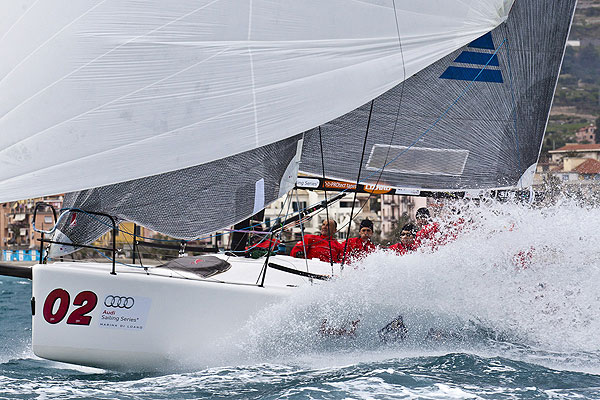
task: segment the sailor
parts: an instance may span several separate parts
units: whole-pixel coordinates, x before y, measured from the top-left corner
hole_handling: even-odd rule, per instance
[[[351,259],[359,259],[376,250],[375,245],[371,242],[371,237],[373,233],[373,222],[368,219],[361,220],[359,231],[359,237],[350,238],[346,241],[342,243],[342,246],[345,250],[346,260]]]
[[[343,251],[343,247],[338,241],[334,239],[334,236],[337,231],[337,224],[333,219],[323,221],[320,231],[321,231],[321,235],[305,235],[304,240],[297,243],[293,248],[290,255],[297,258],[305,258],[310,259],[317,258],[325,262],[340,262]]]
[[[267,254],[267,252],[271,251],[271,255],[275,254],[278,250],[278,248],[280,241],[274,238],[270,238],[270,235],[266,233],[264,234],[258,232],[264,232],[262,225],[259,224],[251,228],[254,231],[250,238],[249,242],[249,246],[246,247],[246,256],[252,258],[259,258]]]
[[[440,235],[437,241],[440,244],[446,244],[456,240],[459,235],[465,228],[466,223],[465,219],[461,215],[461,209],[452,207],[450,210],[450,214],[446,217],[447,222],[444,226],[443,233],[444,234]]]
[[[417,209],[415,217],[418,229],[418,231],[416,234],[416,240],[419,245],[423,244],[424,242],[434,247],[436,243],[434,242],[439,231],[439,224],[436,222],[432,222],[429,210],[424,207]]]
[[[402,315],[399,315],[384,327],[380,329],[378,333],[380,338],[382,342],[390,343],[392,342],[403,341],[407,337],[408,331],[407,327],[404,323]]]
[[[416,250],[419,246],[419,244],[416,240],[416,234],[418,229],[413,223],[408,223],[403,226],[401,231],[401,235],[400,242],[393,245],[389,247],[390,250],[394,250],[396,252],[400,255],[403,255]]]

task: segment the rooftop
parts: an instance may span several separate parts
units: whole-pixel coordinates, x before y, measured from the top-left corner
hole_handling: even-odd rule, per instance
[[[600,144],[574,144],[570,143],[558,149],[548,151],[550,152],[548,153],[558,153],[578,151],[582,152],[585,151],[600,151]]]
[[[574,169],[574,171],[575,171],[581,174],[600,174],[600,161],[599,161],[592,159],[588,159]]]

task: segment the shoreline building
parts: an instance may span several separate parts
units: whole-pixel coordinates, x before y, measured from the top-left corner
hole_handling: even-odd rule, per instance
[[[48,208],[40,208],[36,216],[36,221],[33,220],[36,202],[42,202],[50,204],[58,211],[62,207],[63,195],[49,196],[45,197],[5,203],[0,204],[0,250],[2,250],[1,259],[4,261],[32,261],[39,260],[39,250],[41,234],[33,230],[33,223],[35,222],[36,227],[43,230],[50,229],[54,224],[54,217],[52,211]]]
[[[586,143],[595,144],[597,136],[596,132],[598,128],[592,124],[590,125],[579,129],[575,134],[576,138],[576,142],[580,144]]]
[[[401,222],[403,215],[414,221],[415,212],[418,208],[427,206],[427,199],[422,197],[357,193],[354,208],[354,220],[350,232],[351,237],[357,235],[359,222],[367,218],[373,221],[375,234],[383,241],[389,239],[397,224]],[[325,193],[321,191],[298,189],[296,199],[296,192],[292,193],[292,203],[286,202],[283,196],[265,209],[264,220],[265,227],[269,228],[273,222],[279,218],[325,201]],[[347,239],[348,223],[352,209],[354,193],[348,193],[344,198],[328,206],[329,218],[336,221],[338,225],[337,239],[342,241]],[[319,234],[321,224],[326,218],[326,211],[322,211],[304,223],[304,234]],[[291,242],[301,240],[301,227],[297,225],[284,234],[284,240]],[[340,192],[328,191],[326,198],[330,199]]]
[[[570,143],[560,148],[549,152],[551,158],[548,162],[538,164],[536,179],[536,185],[548,184],[553,185],[566,185],[566,187],[579,193],[585,197],[594,196],[600,191],[600,144],[578,144]]]

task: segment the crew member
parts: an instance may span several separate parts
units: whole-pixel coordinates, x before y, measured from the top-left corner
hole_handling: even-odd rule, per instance
[[[418,229],[418,231],[416,234],[416,242],[420,245],[425,242],[429,244],[433,247],[435,247],[435,240],[437,235],[439,231],[439,224],[436,222],[432,222],[429,210],[424,207],[417,209],[415,217]]]
[[[368,219],[360,221],[359,237],[351,238],[341,244],[346,252],[345,261],[352,259],[356,260],[364,257],[377,249],[370,239],[373,234],[373,222]]]
[[[262,234],[263,230],[262,225],[258,224],[251,229],[254,231],[250,238],[249,242],[249,246],[246,247],[246,256],[253,258],[259,258],[265,255],[270,251],[272,256],[277,252],[280,241],[275,238],[269,238],[270,235],[266,233]]]
[[[400,242],[393,245],[388,248],[395,251],[400,255],[403,255],[414,251],[418,248],[419,244],[416,240],[417,227],[413,223],[408,223],[403,226],[400,237]]]
[[[322,261],[327,262],[340,262],[343,251],[343,247],[338,241],[333,238],[337,230],[337,225],[335,221],[330,219],[323,222],[320,235],[304,235],[304,242],[300,241],[293,248],[290,255],[297,258],[305,258],[310,259],[317,258]]]

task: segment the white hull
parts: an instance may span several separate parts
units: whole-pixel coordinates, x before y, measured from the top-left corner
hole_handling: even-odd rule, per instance
[[[150,269],[148,274],[142,269],[118,266],[116,275],[110,275],[111,264],[101,263],[57,263],[33,266],[33,296],[35,300],[32,339],[34,353],[39,357],[76,364],[113,369],[128,369],[151,370],[179,364],[194,354],[194,363],[211,366],[220,356],[222,344],[262,310],[290,295],[294,288],[308,283],[308,278],[268,268],[264,288],[255,284],[265,259],[227,258],[233,266],[227,271],[206,280],[193,274],[176,271]],[[269,260],[284,266],[306,271],[305,261],[277,255]],[[310,260],[310,273],[331,274],[332,269],[329,264]]]

